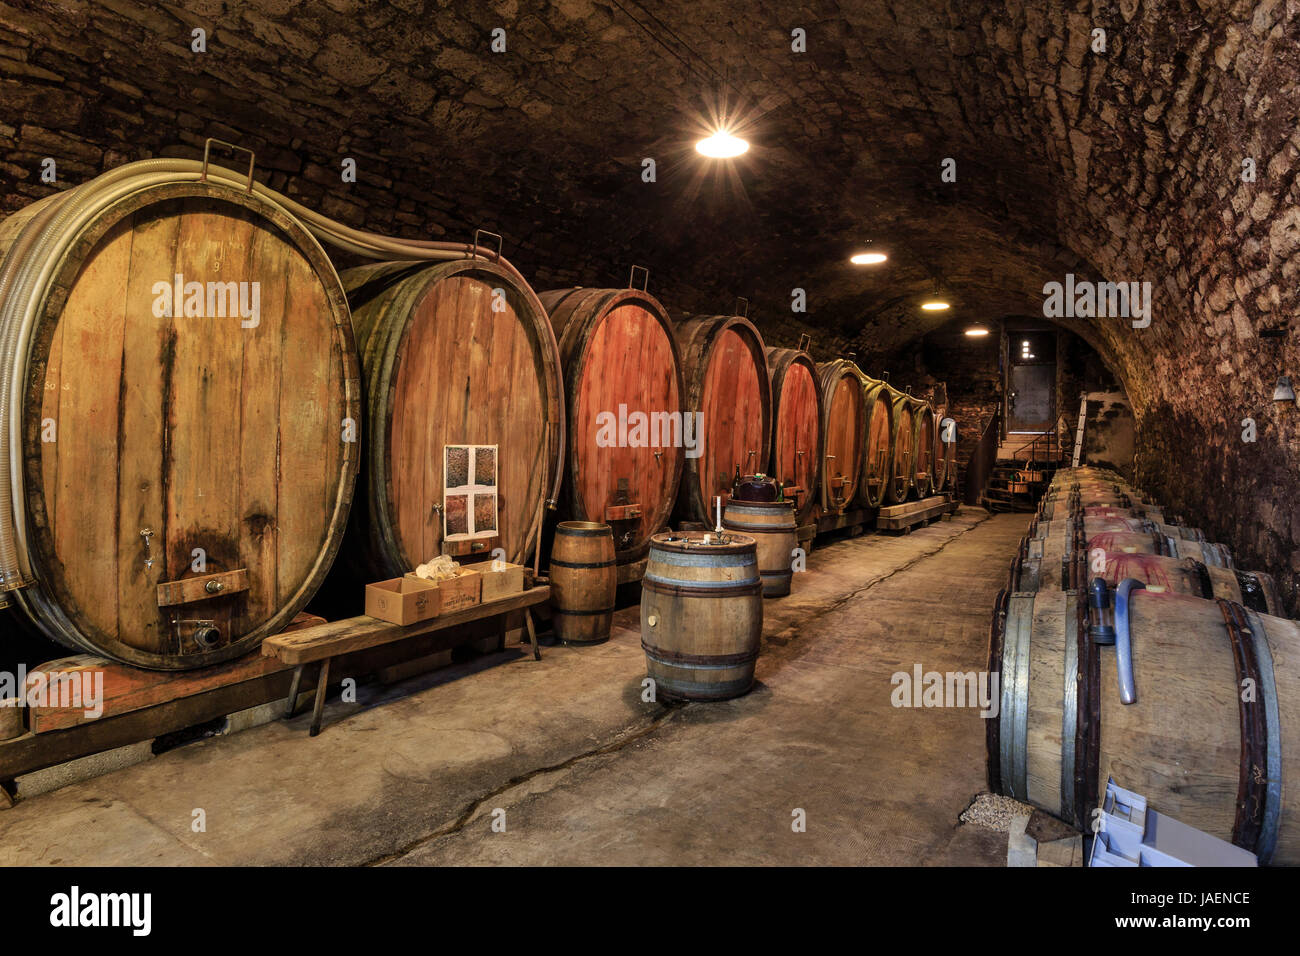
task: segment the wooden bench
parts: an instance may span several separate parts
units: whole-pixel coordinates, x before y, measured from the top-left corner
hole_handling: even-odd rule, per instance
[[[455,611],[412,625],[400,626],[367,616],[355,617],[276,635],[263,641],[262,653],[295,667],[286,704],[285,717],[293,716],[304,666],[319,661],[319,668],[310,733],[313,737],[319,733],[331,659],[336,656],[500,616],[500,631],[504,640],[506,614],[522,610],[535,661],[542,659],[530,608],[549,600],[550,587],[540,586],[496,600]]]

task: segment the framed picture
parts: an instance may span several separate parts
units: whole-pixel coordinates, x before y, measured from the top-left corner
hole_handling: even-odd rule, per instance
[[[444,541],[469,540],[492,537],[498,535],[498,445],[446,445],[444,449]]]

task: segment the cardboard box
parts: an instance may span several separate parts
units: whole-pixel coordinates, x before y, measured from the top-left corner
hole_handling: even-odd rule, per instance
[[[366,586],[365,611],[367,616],[404,626],[431,619],[440,613],[440,589],[431,583],[407,574],[406,577],[377,582]]]
[[[419,582],[423,585],[435,588],[439,593],[439,613],[446,613],[477,605],[480,601],[481,576],[478,571],[462,567],[458,569],[456,579],[434,582],[419,578],[414,572],[407,572],[405,579]]]
[[[522,592],[524,587],[524,569],[521,565],[492,561],[479,566],[482,581],[481,590],[481,602],[486,603],[504,598]]]

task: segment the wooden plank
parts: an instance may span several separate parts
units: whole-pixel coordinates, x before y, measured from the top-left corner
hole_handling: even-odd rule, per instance
[[[487,604],[481,604],[404,627],[367,617],[355,617],[269,638],[262,645],[262,654],[276,657],[288,664],[300,664],[441,630],[541,603],[549,599],[550,587],[539,587]]]
[[[116,536],[117,556],[117,637],[129,636],[134,646],[165,654],[174,647],[174,638],[156,604],[149,602],[150,588],[168,577],[164,553],[167,534],[164,500],[167,484],[164,449],[168,448],[169,406],[159,398],[167,392],[172,360],[172,319],[156,318],[149,312],[126,323],[123,336],[120,427],[116,437],[119,455],[119,473],[115,495],[118,511]],[[138,212],[133,218],[135,231],[130,270],[125,279],[125,302],[146,303],[153,299],[152,286],[157,280],[174,281],[173,255],[183,219],[179,216],[159,216]],[[146,567],[142,528],[154,531],[149,547],[154,564]]]
[[[132,711],[116,718],[91,721],[71,728],[40,734],[29,734],[11,741],[0,742],[0,780],[11,780],[17,776],[81,757],[159,736],[164,733],[192,726],[276,699],[282,699],[287,693],[292,671],[280,670],[257,679],[223,687],[191,697],[172,700],[158,706]]]
[[[876,528],[884,530],[897,530],[921,523],[939,515],[955,511],[958,504],[942,495],[935,495],[919,501],[882,507],[876,516]]]
[[[240,568],[232,571],[212,573],[174,581],[161,583],[157,587],[157,602],[159,607],[164,607],[190,603],[202,600],[208,600],[217,595],[224,596],[244,592],[249,589],[249,577],[247,568]]]
[[[42,665],[40,670],[66,676],[60,679],[79,679],[84,672],[103,672],[102,716],[87,718],[84,707],[64,708],[48,706],[28,708],[29,729],[35,734],[43,734],[101,720],[175,700],[198,695],[222,687],[258,678],[286,669],[289,665],[258,655],[249,655],[228,663],[189,672],[169,672],[147,671],[89,655],[79,655]],[[51,699],[58,692],[51,688]]]
[[[57,574],[51,583],[64,600],[60,604],[79,629],[94,636],[115,634],[118,622],[119,569],[117,508],[105,506],[106,498],[117,499],[120,460],[118,446],[124,332],[127,308],[125,278],[130,270],[133,235],[129,218],[106,233],[84,265],[58,321],[63,336],[57,390],[46,389],[41,417],[56,420],[54,441],[41,441],[41,455],[57,459],[53,469],[54,485],[42,489],[57,518],[51,526],[57,560]],[[88,480],[100,483],[101,493],[92,493]]]
[[[1073,836],[1048,842],[1038,842],[1037,847],[1037,867],[1084,867],[1082,835],[1074,834]]]
[[[152,706],[38,735],[30,733],[10,741],[0,741],[0,781],[8,781],[26,773],[196,725],[266,703],[283,700],[288,694],[294,668],[286,667],[250,680],[223,686],[193,696],[174,699]],[[336,682],[348,676],[358,679],[388,667],[445,651],[474,639],[461,631],[442,630],[336,657],[331,669],[331,680]],[[308,693],[316,688],[315,668],[307,668],[298,691]]]
[[[817,533],[824,533],[849,527],[860,526],[868,520],[868,512],[864,510],[852,510],[839,514],[827,514],[818,518],[816,525]]]
[[[258,387],[242,379],[243,334],[238,317],[216,318],[184,315],[183,306],[173,302],[174,317],[166,321],[173,340],[173,362],[166,370],[165,399],[170,405],[161,481],[165,490],[165,526],[153,540],[159,574],[155,581],[177,580],[192,570],[196,549],[203,549],[203,571],[250,567],[238,553],[239,526],[244,516],[238,505],[239,469],[232,464],[241,443],[241,419],[231,411],[238,408],[245,389]],[[174,249],[162,248],[155,251],[188,284],[205,282],[216,259],[230,255],[241,262],[253,235],[248,221],[215,211],[208,203],[188,205]],[[173,623],[178,618],[213,619],[224,637],[232,641],[243,635],[246,623],[241,614],[242,603],[220,601],[207,604],[199,614],[160,612],[160,648],[176,653],[195,653],[194,643],[181,644],[182,628]],[[141,594],[147,602],[156,595],[154,587]]]
[[[281,433],[287,422],[281,418],[289,403],[282,397],[284,371],[292,376],[296,363],[283,370],[284,348],[296,348],[297,342],[287,339],[292,299],[302,294],[297,271],[281,265],[285,260],[280,237],[268,229],[256,229],[251,236],[246,263],[239,263],[242,271],[222,278],[257,278],[261,283],[262,324],[257,329],[242,329],[235,340],[242,350],[241,380],[250,384],[239,394],[240,436],[237,502],[248,519],[239,525],[238,563],[251,569],[256,586],[242,599],[246,621],[259,622],[273,614],[283,596],[280,557],[291,551],[296,543],[282,536],[279,519],[282,491]],[[291,575],[301,572],[301,564],[287,559],[284,584],[292,584]],[[298,486],[299,476],[287,471],[295,487],[286,490],[290,495],[307,492]],[[331,504],[322,497],[320,506],[327,515]],[[327,314],[327,304],[318,305]],[[295,387],[290,378],[289,391]]]

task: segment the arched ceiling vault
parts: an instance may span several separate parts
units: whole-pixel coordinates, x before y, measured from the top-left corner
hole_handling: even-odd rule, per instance
[[[848,350],[877,361],[952,316],[920,313],[919,300],[939,288],[972,321],[1041,311],[1043,284],[1066,276],[1152,283],[1152,327],[1135,331],[1125,319],[1064,319],[1120,373],[1138,409],[1196,394],[1227,405],[1248,405],[1275,371],[1253,366],[1259,331],[1294,313],[1300,234],[1295,185],[1300,141],[1300,17],[1295,0],[1124,0],[1117,2],[898,0],[723,3],[688,0],[559,0],[543,1],[182,0],[178,5],[11,2],[0,5],[0,39],[23,63],[0,74],[8,106],[0,130],[12,162],[0,165],[0,190],[9,209],[40,193],[29,164],[70,141],[79,144],[63,167],[73,179],[148,154],[194,154],[209,133],[257,148],[263,177],[350,224],[413,236],[468,236],[477,225],[505,233],[507,252],[540,287],[621,283],[634,262],[651,268],[653,290],[674,310],[726,311],[741,294],[772,342],[787,345],[809,330],[822,354]],[[728,165],[709,164],[690,150],[700,128],[724,114],[754,142],[750,154]],[[845,263],[867,239],[891,259],[872,271]],[[359,182],[343,185],[337,171],[342,156],[357,158]],[[208,52],[190,51],[192,28],[208,30]],[[807,313],[791,312],[793,289],[806,291]],[[955,160],[956,182],[941,180],[943,160]],[[793,30],[805,31],[807,52],[792,51]],[[505,52],[490,49],[495,28],[505,29]],[[1256,181],[1242,183],[1243,159],[1254,161]],[[655,159],[655,182],[643,181],[644,160]]]

